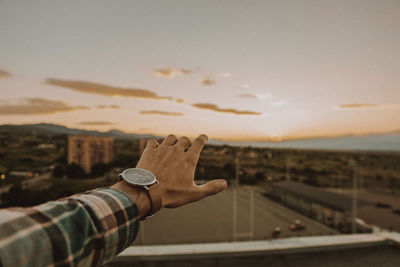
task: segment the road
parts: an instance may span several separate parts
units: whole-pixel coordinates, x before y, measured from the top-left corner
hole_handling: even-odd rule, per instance
[[[241,237],[240,234],[249,233],[251,229],[250,222],[250,189],[241,187],[235,191],[234,189],[229,189],[214,196],[205,199],[199,202],[193,203],[177,209],[163,209],[155,216],[143,222],[139,231],[138,236],[134,244],[139,245],[170,244],[212,242],[218,242],[238,240],[257,240],[270,239],[272,230],[278,226],[282,229],[282,237],[321,235],[337,234],[336,231],[308,218],[264,197],[260,193],[254,192],[254,215],[253,234]],[[306,230],[298,232],[290,232],[289,227],[295,219],[299,219],[303,221],[308,228]],[[237,199],[236,225],[236,238],[234,238],[234,225],[233,221],[234,211],[233,199],[235,194]]]

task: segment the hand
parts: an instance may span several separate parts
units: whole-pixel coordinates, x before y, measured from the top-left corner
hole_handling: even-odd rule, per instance
[[[174,208],[184,205],[190,202],[198,201],[206,197],[217,193],[223,190],[227,187],[226,181],[222,179],[213,180],[203,185],[196,185],[194,182],[194,175],[200,154],[205,144],[208,139],[206,135],[200,135],[192,144],[190,138],[183,137],[178,140],[174,135],[168,135],[160,145],[155,139],[149,140],[145,149],[136,167],[151,171],[157,178],[159,182],[159,189],[161,193],[163,207]]]

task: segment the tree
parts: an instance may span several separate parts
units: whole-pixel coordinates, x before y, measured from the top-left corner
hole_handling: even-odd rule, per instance
[[[17,185],[12,186],[8,192],[6,198],[7,201],[9,206],[21,206],[21,204],[23,204],[25,199],[27,196],[26,192],[22,189],[20,185],[17,184]]]
[[[86,175],[83,169],[78,165],[74,163],[70,164],[69,164],[66,169],[66,174],[68,178],[72,178],[73,179],[85,177]]]
[[[58,178],[62,178],[65,174],[65,170],[63,166],[61,165],[56,165],[54,169],[53,168],[52,176]]]
[[[234,164],[227,162],[223,167],[223,173],[222,177],[225,177],[227,179],[234,179],[236,176],[236,166]]]
[[[91,169],[90,177],[97,177],[102,176],[109,170],[110,166],[103,163],[99,163],[94,165],[93,165]]]
[[[264,173],[259,171],[255,173],[255,177],[257,180],[258,181],[262,181],[266,179],[266,177]]]

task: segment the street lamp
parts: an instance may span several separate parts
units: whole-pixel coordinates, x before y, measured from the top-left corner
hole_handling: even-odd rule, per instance
[[[352,157],[350,160],[350,165],[354,166],[353,167],[353,182],[352,201],[352,233],[355,234],[356,232],[356,226],[357,208],[357,204],[358,176],[358,168],[357,163]]]

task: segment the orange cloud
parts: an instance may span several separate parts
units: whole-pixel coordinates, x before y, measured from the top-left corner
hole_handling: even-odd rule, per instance
[[[117,105],[97,105],[97,108],[102,109],[118,109],[121,107]]]
[[[174,100],[178,103],[183,103],[187,100],[179,98]]]
[[[140,111],[140,114],[146,115],[153,114],[161,115],[172,116],[182,116],[185,114],[181,113],[171,112],[155,110],[151,110],[147,111]]]
[[[159,76],[167,78],[172,78],[178,75],[185,75],[194,72],[194,70],[185,69],[173,68],[160,68],[162,69],[158,69],[154,70],[154,74],[157,76]]]
[[[257,99],[258,98],[257,95],[253,94],[249,94],[245,93],[247,94],[241,94],[237,96],[241,98],[246,98]]]
[[[0,104],[0,115],[26,115],[49,114],[53,114],[61,112],[66,112],[78,110],[87,110],[91,108],[84,106],[72,106],[62,101],[57,101],[39,98],[27,98],[21,100],[16,103],[8,103]]]
[[[87,121],[83,122],[77,123],[78,125],[91,126],[105,126],[114,125],[117,123],[102,121]]]
[[[4,78],[11,77],[11,73],[7,72],[8,71],[2,70],[0,68],[0,78]]]
[[[382,105],[377,104],[366,103],[362,104],[341,104],[337,106],[337,108],[342,109],[362,109],[377,108],[381,106]]]
[[[243,111],[229,108],[227,109],[219,108],[217,105],[209,103],[195,103],[197,104],[192,104],[193,107],[201,109],[211,110],[216,112],[225,113],[229,113],[237,115],[261,115],[263,114],[259,112],[249,111]]]
[[[203,79],[201,83],[201,85],[206,86],[216,85],[216,81],[214,77],[207,77]]]
[[[265,93],[259,93],[255,94],[251,93],[247,93],[239,94],[238,97],[243,98],[247,98],[263,100],[267,99],[272,97],[272,94],[267,92]]]
[[[79,81],[74,81],[55,79],[47,79],[46,83],[50,85],[58,86],[70,89],[79,92],[101,95],[111,97],[119,96],[122,97],[127,97],[148,99],[161,100],[174,100],[173,97],[165,96],[159,96],[155,93],[151,91],[146,89],[130,88],[124,88],[101,84],[91,82]]]

